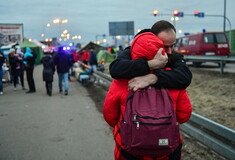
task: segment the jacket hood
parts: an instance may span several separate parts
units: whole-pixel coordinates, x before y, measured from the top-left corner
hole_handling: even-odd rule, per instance
[[[31,57],[33,57],[33,53],[32,55],[31,50],[29,47],[26,47],[26,51],[24,55],[24,58]]]
[[[156,35],[151,32],[145,32],[141,34],[140,34],[134,38],[134,39],[131,46],[131,55],[133,60],[137,59],[142,58],[149,60],[153,59],[157,52],[160,48],[164,48],[164,44],[163,43]]]
[[[31,53],[31,49],[28,47],[26,47],[26,52],[27,52]]]

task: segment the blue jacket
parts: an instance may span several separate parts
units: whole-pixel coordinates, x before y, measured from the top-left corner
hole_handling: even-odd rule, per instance
[[[34,56],[33,55],[31,52],[31,49],[28,47],[26,47],[26,51],[23,58],[26,59],[22,62],[25,64],[28,64],[28,59]]]

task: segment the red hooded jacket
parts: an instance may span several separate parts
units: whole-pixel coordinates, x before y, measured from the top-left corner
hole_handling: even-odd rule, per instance
[[[82,61],[89,61],[90,55],[90,53],[89,52],[84,50],[83,52],[82,50]]]

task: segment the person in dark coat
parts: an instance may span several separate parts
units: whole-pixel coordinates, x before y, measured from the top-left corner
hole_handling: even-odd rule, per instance
[[[37,56],[34,50],[28,47],[26,47],[26,51],[23,58],[24,68],[25,68],[27,80],[29,88],[29,91],[25,92],[28,93],[35,93],[36,91],[34,79],[33,74],[34,70],[35,60]]]
[[[52,95],[53,81],[53,77],[55,70],[55,68],[53,58],[50,54],[51,53],[45,53],[41,60],[40,61],[43,65],[43,70],[42,74],[43,78],[43,81],[45,81],[45,85],[46,89],[48,95],[50,96]]]
[[[58,80],[59,86],[59,92],[62,93],[63,91],[63,86],[64,88],[64,94],[67,95],[68,95],[69,85],[68,76],[69,72],[69,68],[70,68],[72,62],[71,61],[71,57],[69,53],[66,50],[65,51],[63,46],[62,46],[58,48],[58,52],[56,53],[54,57],[54,61],[58,75],[59,82]]]
[[[5,62],[5,59],[3,51],[0,49],[0,95],[3,95],[3,89],[2,80],[4,73],[3,68],[2,67]]]
[[[69,81],[72,81],[71,76],[72,74],[73,76],[73,65],[75,62],[74,55],[72,51],[70,54],[69,52],[70,58],[70,62],[71,60],[69,71],[68,77]]]
[[[91,47],[90,50],[90,54],[89,63],[93,70],[94,71],[98,70],[97,69],[97,64],[98,66],[97,59],[97,54],[95,50],[94,51],[94,47]]]
[[[9,61],[11,68],[11,73],[13,80],[14,90],[17,90],[18,78],[20,74],[20,71],[22,67],[23,62],[21,57],[15,52],[15,49],[11,49],[10,52],[9,57]]]
[[[22,90],[26,90],[24,83],[24,70],[23,59],[24,53],[22,52],[20,47],[18,47],[16,51],[16,54],[20,55],[19,56],[19,58],[21,61],[20,65],[21,64],[19,73],[20,83],[21,81]]]

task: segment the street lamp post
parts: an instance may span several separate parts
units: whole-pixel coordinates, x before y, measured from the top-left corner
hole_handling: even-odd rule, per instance
[[[224,0],[224,16],[223,29],[225,33],[226,27],[226,0]]]
[[[61,20],[58,18],[56,19],[54,19],[53,22],[55,24],[59,24],[59,35],[61,35],[62,31],[61,33],[61,24],[68,23],[68,20],[67,19]],[[61,36],[59,36],[59,37],[60,37]]]

